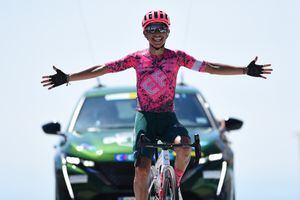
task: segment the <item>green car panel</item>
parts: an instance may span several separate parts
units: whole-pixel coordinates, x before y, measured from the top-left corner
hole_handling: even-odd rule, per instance
[[[82,131],[75,130],[77,120],[86,99],[96,97],[123,94],[128,94],[131,99],[136,98],[136,92],[134,87],[102,87],[91,89],[84,94],[79,102],[77,107],[74,112],[69,124],[68,131],[65,133],[66,139],[62,139],[56,147],[55,163],[57,195],[56,199],[71,199],[72,192],[75,199],[116,199],[120,200],[124,197],[133,196],[133,179],[134,173],[132,145],[133,147],[133,128],[126,127],[120,128],[96,128],[92,127],[88,130]],[[177,86],[176,94],[190,94],[196,96],[208,120],[209,127],[186,126],[192,139],[194,134],[200,134],[201,147],[202,149],[200,162],[196,167],[192,164],[194,153],[193,151],[191,162],[182,180],[181,190],[185,199],[194,200],[215,199],[219,189],[219,199],[233,200],[234,198],[233,153],[225,137],[224,132],[220,132],[219,127],[207,103],[199,91],[195,88],[187,86]],[[171,152],[171,159],[174,160],[175,154]],[[204,120],[198,119],[199,123]],[[124,182],[130,184],[120,184]]]

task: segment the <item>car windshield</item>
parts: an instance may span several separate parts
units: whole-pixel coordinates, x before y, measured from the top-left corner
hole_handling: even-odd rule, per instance
[[[128,128],[132,128],[134,124],[136,108],[136,98],[124,98],[124,94],[122,95],[112,95],[89,97],[86,98],[80,111],[75,124],[74,130],[80,132],[90,131],[88,132],[98,131],[101,129]],[[196,94],[177,93],[175,96],[175,111],[178,119],[184,126],[189,127],[198,127],[207,128],[211,127],[210,123],[204,111],[202,106],[199,101]]]

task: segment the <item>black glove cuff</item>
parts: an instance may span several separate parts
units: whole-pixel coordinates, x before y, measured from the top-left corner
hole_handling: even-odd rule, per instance
[[[243,74],[248,74],[249,68],[248,67],[244,67],[243,70]]]

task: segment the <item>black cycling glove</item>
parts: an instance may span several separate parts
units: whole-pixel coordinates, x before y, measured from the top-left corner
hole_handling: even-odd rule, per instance
[[[56,87],[61,85],[65,83],[67,83],[68,86],[69,80],[69,76],[59,69],[57,69],[57,68],[53,66],[53,68],[57,73],[53,75],[50,75],[50,80],[52,85],[54,85],[51,87]]]
[[[256,60],[254,60],[247,66],[246,71],[247,75],[255,77],[261,77],[261,76],[263,72],[263,68],[262,70],[263,65],[257,65],[255,64]]]

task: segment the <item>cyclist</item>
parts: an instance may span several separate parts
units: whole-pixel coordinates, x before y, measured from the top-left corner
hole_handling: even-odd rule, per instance
[[[183,51],[177,50],[172,50],[165,48],[165,44],[170,32],[170,20],[168,15],[164,12],[160,10],[152,11],[146,13],[142,21],[143,34],[149,43],[149,48],[132,53],[121,59],[101,65],[94,66],[78,73],[66,74],[53,66],[56,74],[48,76],[43,76],[42,85],[50,89],[69,82],[97,77],[109,73],[118,72],[132,67],[135,69],[137,78],[137,110],[135,122],[135,137],[138,138],[140,133],[144,131],[149,139],[153,141],[158,138],[165,142],[186,143],[190,143],[190,139],[187,129],[179,123],[174,112],[174,99],[177,73],[180,67],[183,66],[196,71],[222,75],[247,75],[255,77],[266,78],[265,74],[271,74],[270,64],[260,65],[256,65],[257,57],[246,67],[239,67],[205,61],[197,60]],[[145,147],[138,156],[135,150],[135,167],[134,190],[135,196],[137,200],[147,200],[147,181],[153,155],[153,150]],[[175,165],[174,167],[176,176],[177,186],[179,188],[181,179],[189,162],[191,149],[184,146],[184,148],[175,148],[176,156]],[[135,139],[134,151],[137,147],[137,139]]]

